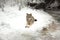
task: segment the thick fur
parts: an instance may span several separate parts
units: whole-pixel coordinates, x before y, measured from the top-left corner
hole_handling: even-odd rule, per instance
[[[29,14],[27,13],[26,19],[28,27],[29,26],[30,26],[35,22],[33,21],[38,21],[31,15],[33,14]]]

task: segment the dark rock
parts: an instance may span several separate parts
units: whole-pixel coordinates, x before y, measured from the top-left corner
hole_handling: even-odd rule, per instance
[[[37,19],[33,20],[36,21],[37,21]]]
[[[60,9],[60,6],[56,7],[59,9]]]
[[[31,7],[33,7],[37,5],[37,3],[32,3],[28,2],[27,5]]]
[[[44,3],[40,3],[36,5],[35,8],[36,9],[45,9],[46,8],[46,4]]]

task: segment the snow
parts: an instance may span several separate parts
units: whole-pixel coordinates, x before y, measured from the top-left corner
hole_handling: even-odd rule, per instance
[[[16,6],[15,7],[9,7],[9,6],[6,6],[4,9],[5,11],[4,12],[0,11],[0,35],[1,35],[0,37],[2,38],[3,40],[28,40],[28,39],[31,40],[32,37],[34,37],[35,38],[35,36],[38,36],[37,30],[41,31],[43,29],[43,27],[48,27],[48,24],[50,24],[51,22],[54,21],[53,17],[46,12],[45,12],[43,10],[35,10],[35,9],[27,8],[27,7],[23,8],[19,12],[18,7]],[[25,28],[26,25],[26,13],[32,13],[33,16],[34,16],[34,18],[36,18],[37,20],[36,22],[34,22],[34,24],[30,28]],[[37,39],[40,40],[40,38],[38,37],[35,40],[37,40]],[[17,37],[15,38],[15,37]],[[24,35],[25,35],[25,36]],[[34,40],[34,39],[33,40]]]

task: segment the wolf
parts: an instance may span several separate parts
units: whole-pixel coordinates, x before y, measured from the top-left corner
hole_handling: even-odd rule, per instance
[[[36,19],[31,15],[33,14],[28,14],[27,12],[26,21],[28,26],[25,27],[28,27],[32,25],[33,24],[35,23],[33,22],[38,20]]]

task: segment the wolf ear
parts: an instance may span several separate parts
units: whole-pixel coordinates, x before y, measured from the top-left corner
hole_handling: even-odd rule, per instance
[[[27,15],[29,14],[27,13],[26,13]]]
[[[32,15],[31,12],[30,15]]]

